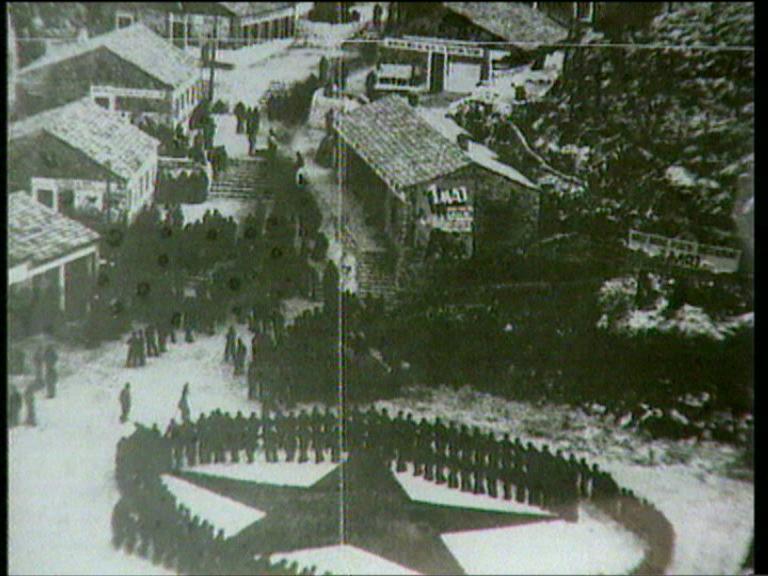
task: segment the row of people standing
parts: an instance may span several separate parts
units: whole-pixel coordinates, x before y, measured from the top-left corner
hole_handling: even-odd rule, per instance
[[[328,460],[339,463],[341,456],[340,427],[338,417],[328,410],[321,412],[316,408],[309,413],[303,410],[297,413],[290,412],[285,415],[281,412],[260,417],[253,411],[247,419],[240,411],[234,416],[216,409],[208,415],[201,414],[196,422],[171,420],[165,434],[166,439],[170,444],[174,469],[202,464],[248,461],[253,464],[258,450],[262,449],[267,463],[280,461],[279,453],[284,453],[285,461],[302,463],[312,461],[319,463]]]

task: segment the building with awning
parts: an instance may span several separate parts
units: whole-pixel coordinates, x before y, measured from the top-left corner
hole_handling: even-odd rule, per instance
[[[8,195],[8,252],[9,320],[11,331],[18,335],[24,335],[44,329],[48,324],[61,315],[69,319],[81,318],[88,312],[90,295],[98,268],[99,258],[98,247],[99,235],[89,228],[57,212],[37,201],[23,190]]]
[[[470,91],[475,85],[491,82],[494,67],[504,60],[523,62],[532,61],[548,50],[552,50],[564,41],[568,34],[568,29],[528,3],[514,2],[419,2],[415,3],[391,2],[389,22],[394,33],[381,42],[385,57],[387,52],[421,54],[426,76],[422,91],[439,92],[446,90],[456,92]],[[399,60],[402,56],[395,55],[394,60]]]
[[[189,118],[196,106],[207,94],[204,72],[197,58],[174,46],[141,23],[93,37],[86,41],[62,48],[34,62],[18,71],[18,111],[25,116],[68,103],[87,96],[100,106],[132,119],[147,118],[169,126],[187,128]]]
[[[401,96],[391,95],[338,117],[333,126],[338,139],[338,161],[343,163],[347,184],[363,205],[367,221],[395,247],[425,247],[435,229],[446,233],[462,243],[469,253],[479,250],[514,249],[522,247],[535,238],[538,230],[539,192],[533,184],[512,170],[505,171],[490,163],[474,159],[458,143],[447,138],[429,123]]]
[[[110,4],[114,11],[115,28],[122,28],[138,23],[144,24],[180,48],[200,46],[207,42],[213,42],[216,48],[237,48],[276,39],[293,37],[296,32],[296,21],[300,14],[299,3],[293,2],[116,2]]]
[[[75,217],[82,216],[113,221],[130,221],[146,206],[153,202],[157,172],[159,142],[113,112],[106,110],[85,98],[61,107],[43,112],[10,125],[8,138],[8,177],[11,188],[29,190],[33,197],[53,210]]]

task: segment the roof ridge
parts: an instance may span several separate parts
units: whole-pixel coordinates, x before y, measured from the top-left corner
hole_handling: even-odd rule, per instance
[[[38,70],[101,49],[105,49],[126,62],[140,69],[165,85],[169,85],[168,80],[158,75],[157,69],[147,66],[140,58],[136,58],[136,53],[126,49],[122,43],[125,39],[133,41],[132,45],[136,46],[136,41],[140,40],[155,44],[159,41],[163,43],[162,49],[168,52],[165,61],[183,65],[197,69],[196,59],[192,56],[172,43],[168,42],[143,23],[138,22],[124,28],[118,28],[77,43],[70,46],[66,46],[51,54],[47,54],[25,67],[18,70],[20,76],[32,71]],[[173,62],[174,57],[177,61]]]

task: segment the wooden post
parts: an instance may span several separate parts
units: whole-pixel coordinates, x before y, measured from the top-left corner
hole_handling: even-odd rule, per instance
[[[62,313],[66,311],[66,264],[64,263],[59,266],[57,270],[59,295],[59,309]]]

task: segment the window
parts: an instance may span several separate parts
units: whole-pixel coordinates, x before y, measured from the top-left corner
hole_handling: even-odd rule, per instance
[[[73,189],[65,189],[60,192],[60,211],[65,214],[71,214],[74,212],[75,204],[75,197]]]
[[[105,97],[96,97],[95,99],[94,97],[94,102],[99,106],[106,109],[109,109],[110,105],[110,103],[109,98]]]
[[[574,4],[575,18],[581,21],[586,22],[593,22],[594,18],[594,2],[576,2]]]
[[[37,200],[52,209],[54,205],[54,194],[53,190],[43,189],[37,191]]]
[[[134,18],[132,14],[118,13],[116,16],[117,24],[117,28],[126,28],[134,23]]]

